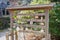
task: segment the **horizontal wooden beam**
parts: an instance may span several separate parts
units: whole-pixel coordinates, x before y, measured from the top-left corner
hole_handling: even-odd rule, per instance
[[[34,16],[35,15],[40,16],[44,16],[46,14],[44,13],[32,13],[30,14],[17,14],[18,16],[21,15],[27,15],[25,16],[29,15]]]
[[[54,4],[52,2],[51,4],[47,4],[41,5],[43,4],[37,5],[29,5],[23,6],[17,5],[19,6],[15,5],[13,6],[11,5],[5,9],[12,10],[29,10],[40,9],[51,9],[52,8]]]
[[[23,32],[27,33],[25,32],[30,33],[36,33],[40,34],[40,31],[36,31],[30,30],[20,30],[17,32]]]
[[[37,28],[43,28],[44,30],[45,24],[44,26],[40,25],[18,25],[21,26],[26,27]]]

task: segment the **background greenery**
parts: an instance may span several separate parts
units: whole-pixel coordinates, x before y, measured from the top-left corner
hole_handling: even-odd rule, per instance
[[[58,3],[60,2],[56,3],[52,10],[50,12],[50,26],[49,24],[50,29],[50,33],[55,36],[56,40],[60,40],[59,36],[60,38],[60,3]]]
[[[4,17],[0,18],[0,30],[2,30],[10,27],[10,23],[9,25],[10,21],[10,18],[8,17]]]

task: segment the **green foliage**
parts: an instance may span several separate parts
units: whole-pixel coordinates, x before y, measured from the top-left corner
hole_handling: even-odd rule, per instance
[[[53,10],[50,11],[50,30],[51,34],[60,36],[60,4],[56,4],[53,9]]]
[[[52,2],[60,2],[60,0],[49,0]]]
[[[22,16],[23,19],[31,19],[33,17],[29,15],[27,16]]]
[[[10,18],[8,17],[6,18],[0,18],[0,30],[6,29],[6,28],[10,27],[9,22],[10,24]]]
[[[49,4],[51,2],[48,0],[34,0],[29,4],[32,5],[43,4]]]

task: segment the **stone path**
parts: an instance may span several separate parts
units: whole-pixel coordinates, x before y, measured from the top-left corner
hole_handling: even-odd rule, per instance
[[[6,40],[6,36],[5,38],[6,35],[6,32],[9,32],[6,30],[2,31],[4,32],[0,32],[0,40]]]

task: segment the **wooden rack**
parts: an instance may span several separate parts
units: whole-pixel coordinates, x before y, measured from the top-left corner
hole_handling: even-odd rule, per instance
[[[33,16],[37,15],[38,16],[45,16],[45,19],[40,20],[42,19],[27,19],[29,20],[25,19],[27,21],[32,21],[41,22],[45,22],[45,25],[44,26],[38,25],[32,25],[34,24],[30,25],[32,24],[26,25],[27,24],[23,25],[18,24],[20,25],[18,26],[23,26],[28,27],[37,28],[37,27],[41,28],[45,30],[45,36],[46,40],[50,40],[49,35],[49,11],[53,6],[53,4],[46,4],[44,5],[32,5],[22,6],[18,6],[14,5],[16,6],[11,6],[7,7],[7,11],[8,9],[10,13],[10,17],[11,21],[10,19],[11,24],[10,22],[10,27],[13,28],[13,23],[14,25],[13,21],[13,17],[15,13],[13,11],[23,10],[21,11],[26,10],[38,10],[36,9],[41,10],[42,10],[42,9],[46,11],[43,13],[41,13],[37,14],[39,13],[29,14],[17,14],[18,16],[23,15],[27,16],[28,15]],[[31,31],[27,30],[29,31],[23,30],[18,31],[21,32],[30,32],[39,33],[39,31]],[[14,38],[12,34],[11,38],[12,37],[12,40],[15,40],[13,38]],[[12,30],[12,32],[13,32],[13,31]],[[8,40],[8,39],[7,38],[7,40]]]

